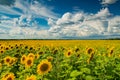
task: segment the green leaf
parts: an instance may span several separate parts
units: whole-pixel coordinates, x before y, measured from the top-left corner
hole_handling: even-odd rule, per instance
[[[75,70],[71,72],[70,76],[73,77],[77,77],[77,76],[82,74],[82,73],[76,70]]]
[[[66,79],[69,80],[76,80],[75,76],[74,78]]]
[[[92,71],[88,68],[81,68],[81,71],[84,73],[90,74],[91,72]]]
[[[88,80],[93,80],[93,77],[91,76],[86,76],[85,79]]]

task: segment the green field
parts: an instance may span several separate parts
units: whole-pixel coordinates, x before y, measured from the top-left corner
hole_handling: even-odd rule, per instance
[[[120,78],[120,44],[119,46],[120,41],[118,40],[4,40],[0,42],[0,80],[119,80]]]

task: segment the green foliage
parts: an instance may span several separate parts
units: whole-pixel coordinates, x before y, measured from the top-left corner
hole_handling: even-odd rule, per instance
[[[8,50],[4,50],[4,53],[0,54],[0,64],[1,62],[2,66],[0,66],[0,80],[1,80],[4,75],[9,72],[10,72],[14,73],[15,77],[15,80],[25,80],[26,78],[26,76],[34,75],[36,76],[36,80],[116,80],[120,79],[120,46],[117,46],[117,48],[114,48],[112,54],[108,53],[110,52],[108,48],[107,50],[107,47],[103,46],[98,47],[100,46],[93,47],[95,51],[94,52],[96,53],[92,54],[87,54],[86,51],[86,47],[81,45],[77,46],[78,47],[72,46],[74,45],[68,47],[60,46],[54,47],[56,46],[43,46],[39,45],[36,47],[35,48],[31,46],[25,45],[24,44],[21,46],[16,45],[18,46],[13,45],[13,48]],[[47,73],[43,75],[39,75],[37,72],[37,66],[42,60],[47,59],[49,58],[47,57],[52,57],[51,61],[50,61],[52,65],[52,69]],[[25,68],[27,67],[23,64],[20,61],[23,55],[29,56],[29,53],[33,53],[35,56],[38,52],[39,56],[39,57],[34,59],[33,64],[30,68]],[[10,66],[6,65],[3,61],[4,60],[6,56],[10,56],[12,58],[17,58],[17,62]],[[67,56],[64,54],[69,51],[67,50],[71,50],[71,54],[67,54]]]

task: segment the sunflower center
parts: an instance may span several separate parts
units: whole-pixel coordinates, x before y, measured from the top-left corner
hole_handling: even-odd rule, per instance
[[[6,58],[6,62],[10,62],[10,61],[9,57],[7,60]]]
[[[43,53],[44,52],[39,52],[39,55],[42,55]]]
[[[0,52],[3,53],[3,51]]]
[[[23,57],[22,60],[23,62],[25,59],[25,57]]]
[[[6,50],[10,49],[8,48],[7,46]]]
[[[10,77],[6,80],[12,80],[12,78]]]
[[[48,68],[49,67],[48,64],[45,63],[41,65],[40,70],[42,71],[46,71]]]
[[[28,60],[27,63],[29,65],[33,62],[30,60]]]
[[[91,53],[92,51],[92,49],[90,49],[89,48],[88,53]]]
[[[70,53],[72,52],[68,52],[68,55],[72,54]]]

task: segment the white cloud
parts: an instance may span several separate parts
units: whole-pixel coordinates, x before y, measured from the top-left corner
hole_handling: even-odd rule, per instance
[[[119,0],[102,0],[102,3],[100,3],[106,5],[109,4],[113,4],[117,2]]]
[[[105,18],[111,15],[111,14],[108,9],[109,8],[104,8],[106,9],[102,9],[96,14],[95,15],[96,18]]]
[[[49,19],[48,22],[48,23],[52,24],[50,29],[49,30],[50,33],[56,34],[60,36],[61,38],[70,37],[75,37],[80,38],[84,37],[97,36],[105,36],[114,35],[114,34],[119,35],[120,33],[120,19],[119,21],[120,16],[118,16],[111,18],[109,17],[111,14],[108,9],[109,8],[107,8],[100,10],[98,13],[94,14],[90,15],[92,14],[88,14],[81,12],[75,13],[71,13],[69,12],[65,13],[62,17],[57,20],[53,20]],[[109,36],[111,37],[113,36]]]
[[[47,20],[49,18],[57,19],[58,14],[54,13],[50,7],[44,5],[39,2],[35,1],[31,1],[31,3],[28,2],[23,0],[16,0],[14,4],[14,6],[10,6],[0,5],[0,13],[2,13],[12,15],[19,15],[20,16],[18,20],[19,24],[25,24],[22,22],[24,18],[25,19],[27,20],[26,24],[30,22],[35,18],[41,18]],[[20,11],[15,10],[15,8],[19,9]]]
[[[115,16],[114,18],[110,19],[109,23],[108,32],[113,33],[119,33],[120,35],[120,16]]]
[[[36,1],[29,4],[26,1],[25,3],[20,0],[16,0],[15,5],[14,7],[22,10],[22,13],[16,11],[11,7],[0,6],[0,12],[9,13],[13,15],[20,15],[20,17],[16,18],[12,18],[1,15],[0,16],[1,23],[0,24],[0,38],[8,38],[8,39],[12,38],[25,39],[30,38],[47,39],[51,39],[58,38],[56,39],[63,38],[82,38],[84,37],[89,38],[93,36],[100,36],[104,37],[109,36],[107,37],[112,37],[112,35],[120,35],[120,16],[110,17],[111,14],[108,8],[104,8],[99,11],[98,13],[94,14],[90,14],[82,12],[77,12],[73,13],[67,12],[61,17],[58,18],[58,14],[54,13],[51,8],[49,8],[40,3],[36,2]],[[34,18],[38,17],[36,18],[42,18],[47,20],[50,27],[51,28],[42,29],[38,28],[40,27],[34,19]],[[104,3],[107,4],[109,3]],[[43,27],[42,25],[41,27]],[[31,23],[33,24],[30,24]]]
[[[13,9],[12,7],[8,6],[0,5],[0,13],[3,13],[13,15],[21,15],[21,13]]]

